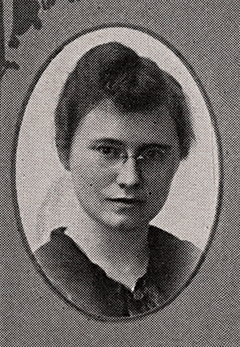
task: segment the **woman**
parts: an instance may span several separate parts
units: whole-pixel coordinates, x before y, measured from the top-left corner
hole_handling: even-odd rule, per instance
[[[178,82],[149,59],[140,57],[132,50],[117,42],[111,42],[93,48],[80,58],[75,68],[68,78],[63,88],[55,114],[56,142],[59,157],[66,170],[70,170],[74,187],[83,215],[77,237],[72,237],[65,226],[52,231],[50,240],[35,252],[36,257],[46,275],[60,292],[81,309],[94,315],[122,317],[139,315],[164,304],[186,281],[197,262],[200,252],[195,246],[149,224],[162,208],[167,198],[172,180],[181,161],[187,157],[194,136],[184,95]]]

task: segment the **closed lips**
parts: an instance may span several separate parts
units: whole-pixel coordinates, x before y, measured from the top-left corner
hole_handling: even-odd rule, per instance
[[[118,198],[114,199],[110,198],[111,199],[107,199],[107,200],[115,202],[124,203],[129,203],[127,204],[135,203],[139,203],[144,201],[138,199],[132,198]]]

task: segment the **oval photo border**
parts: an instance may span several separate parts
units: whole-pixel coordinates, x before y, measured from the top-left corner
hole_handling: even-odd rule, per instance
[[[215,116],[209,99],[200,80],[192,67],[180,52],[171,44],[161,36],[148,29],[135,25],[110,24],[106,25],[102,25],[84,30],[65,41],[61,46],[54,51],[40,68],[34,78],[28,89],[27,94],[23,101],[21,109],[18,116],[13,142],[11,158],[11,193],[18,230],[27,253],[38,272],[50,287],[59,297],[62,300],[75,309],[88,317],[98,321],[113,322],[132,321],[138,319],[142,319],[147,316],[156,313],[173,302],[180,294],[191,282],[199,270],[206,257],[208,251],[212,243],[217,227],[222,204],[223,186],[223,163],[221,139],[217,124],[216,116]],[[159,41],[173,52],[177,58],[179,58],[190,74],[196,84],[207,107],[213,129],[215,133],[217,145],[217,151],[219,176],[217,202],[215,210],[215,214],[207,242],[198,262],[194,270],[189,278],[183,286],[171,297],[162,305],[143,314],[130,317],[113,317],[97,316],[87,312],[80,308],[58,291],[54,286],[41,268],[34,255],[28,242],[22,223],[20,215],[20,211],[17,199],[16,174],[16,157],[19,134],[26,108],[34,89],[43,73],[55,57],[70,43],[82,36],[95,31],[108,28],[123,28],[136,30],[146,34]]]

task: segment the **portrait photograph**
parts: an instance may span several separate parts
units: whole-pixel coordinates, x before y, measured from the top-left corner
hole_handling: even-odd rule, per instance
[[[3,346],[10,347],[203,347],[239,347],[239,332],[237,323],[239,319],[239,137],[237,21],[239,10],[236,1],[190,1],[101,0],[97,1],[59,0],[0,0],[0,26],[1,204],[2,288],[1,312],[3,319]]]
[[[142,31],[125,27],[110,27],[91,31],[72,40],[53,58],[41,75],[30,96],[24,112],[18,139],[16,159],[16,178],[17,196],[21,220],[27,241],[40,267],[54,287],[71,303],[88,314],[98,317],[132,317],[145,314],[164,306],[184,287],[193,274],[209,241],[218,203],[219,179],[218,151],[216,137],[207,105],[195,80],[182,61],[164,42]]]

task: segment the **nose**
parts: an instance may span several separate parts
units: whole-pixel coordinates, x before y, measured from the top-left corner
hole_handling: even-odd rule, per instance
[[[128,157],[128,159],[123,163],[122,164],[119,170],[118,175],[116,180],[118,184],[121,188],[132,187],[140,185],[141,181],[140,173],[138,167],[137,169],[137,164],[135,159],[132,157]]]

